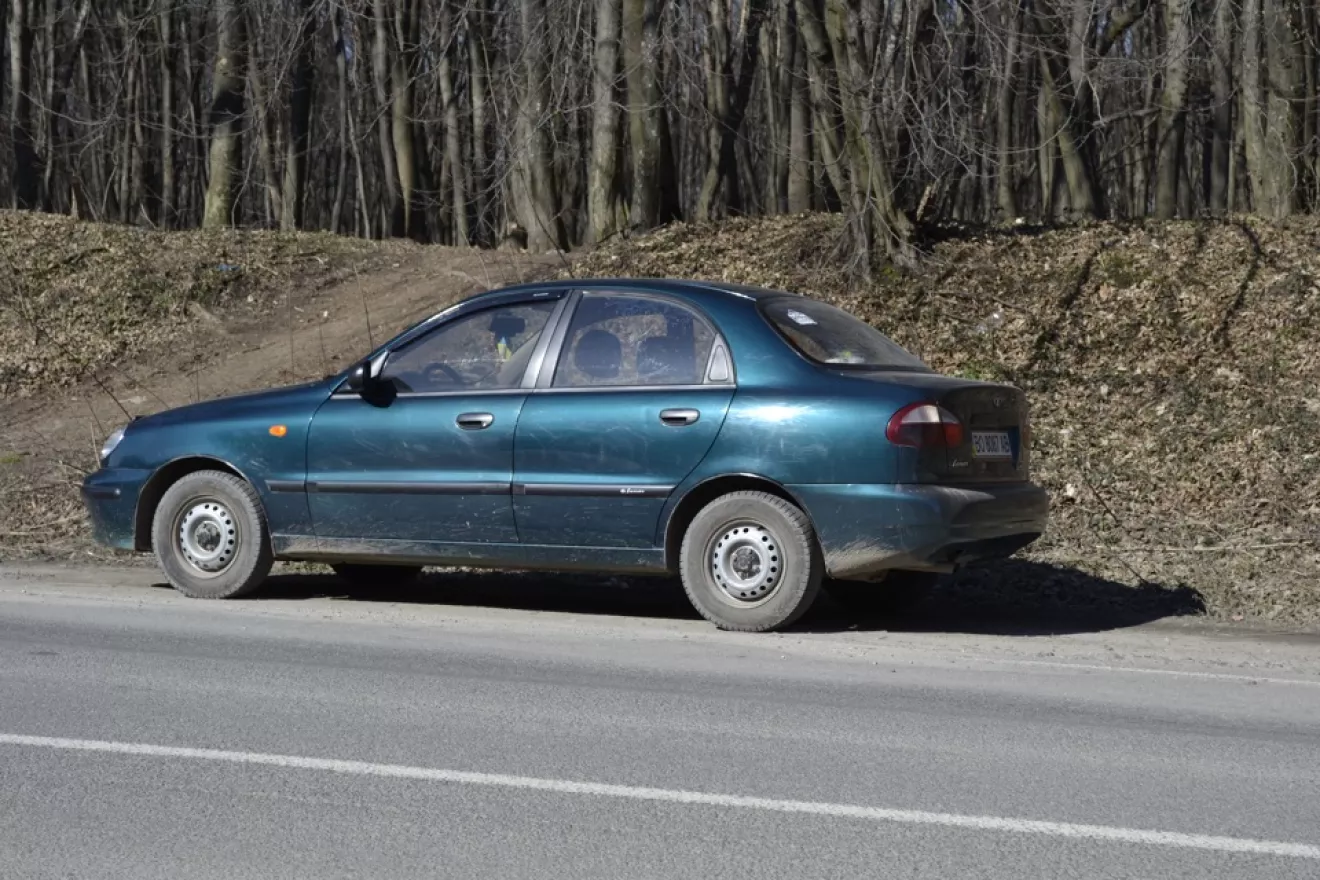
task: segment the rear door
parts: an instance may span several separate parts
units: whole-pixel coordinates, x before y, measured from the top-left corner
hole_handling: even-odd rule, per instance
[[[665,297],[634,293],[591,292],[578,295],[571,320],[563,323],[552,346],[558,361],[549,361],[523,407],[515,439],[513,504],[519,537],[524,544],[641,548],[654,546],[660,513],[668,497],[706,455],[721,427],[734,392],[734,374],[727,347],[709,320],[685,303]]]

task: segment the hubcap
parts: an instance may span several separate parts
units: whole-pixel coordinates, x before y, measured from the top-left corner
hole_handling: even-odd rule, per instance
[[[194,568],[205,574],[216,574],[224,570],[233,561],[239,546],[238,530],[232,514],[226,506],[214,500],[204,500],[197,502],[180,517],[178,531],[178,549],[182,558]]]
[[[716,583],[729,598],[739,603],[752,603],[761,601],[772,593],[779,583],[782,566],[779,549],[772,535],[764,528],[755,524],[742,524],[728,530],[714,542],[710,557],[711,571]]]

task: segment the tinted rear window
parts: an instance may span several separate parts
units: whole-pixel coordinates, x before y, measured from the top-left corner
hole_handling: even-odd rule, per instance
[[[927,367],[916,357],[868,324],[845,311],[821,302],[797,297],[784,297],[765,301],[761,306],[763,314],[790,344],[808,358],[819,363],[845,368],[899,369],[928,371]]]

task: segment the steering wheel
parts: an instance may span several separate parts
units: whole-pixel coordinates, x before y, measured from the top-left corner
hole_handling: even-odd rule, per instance
[[[464,386],[468,384],[465,378],[454,368],[444,362],[437,362],[427,366],[423,371],[423,375],[429,385],[451,384],[458,386]]]

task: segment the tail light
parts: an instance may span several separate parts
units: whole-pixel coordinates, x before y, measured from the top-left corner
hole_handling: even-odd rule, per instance
[[[954,414],[936,404],[919,402],[904,407],[891,416],[886,429],[886,438],[895,445],[911,447],[959,447],[964,441],[964,427]]]

